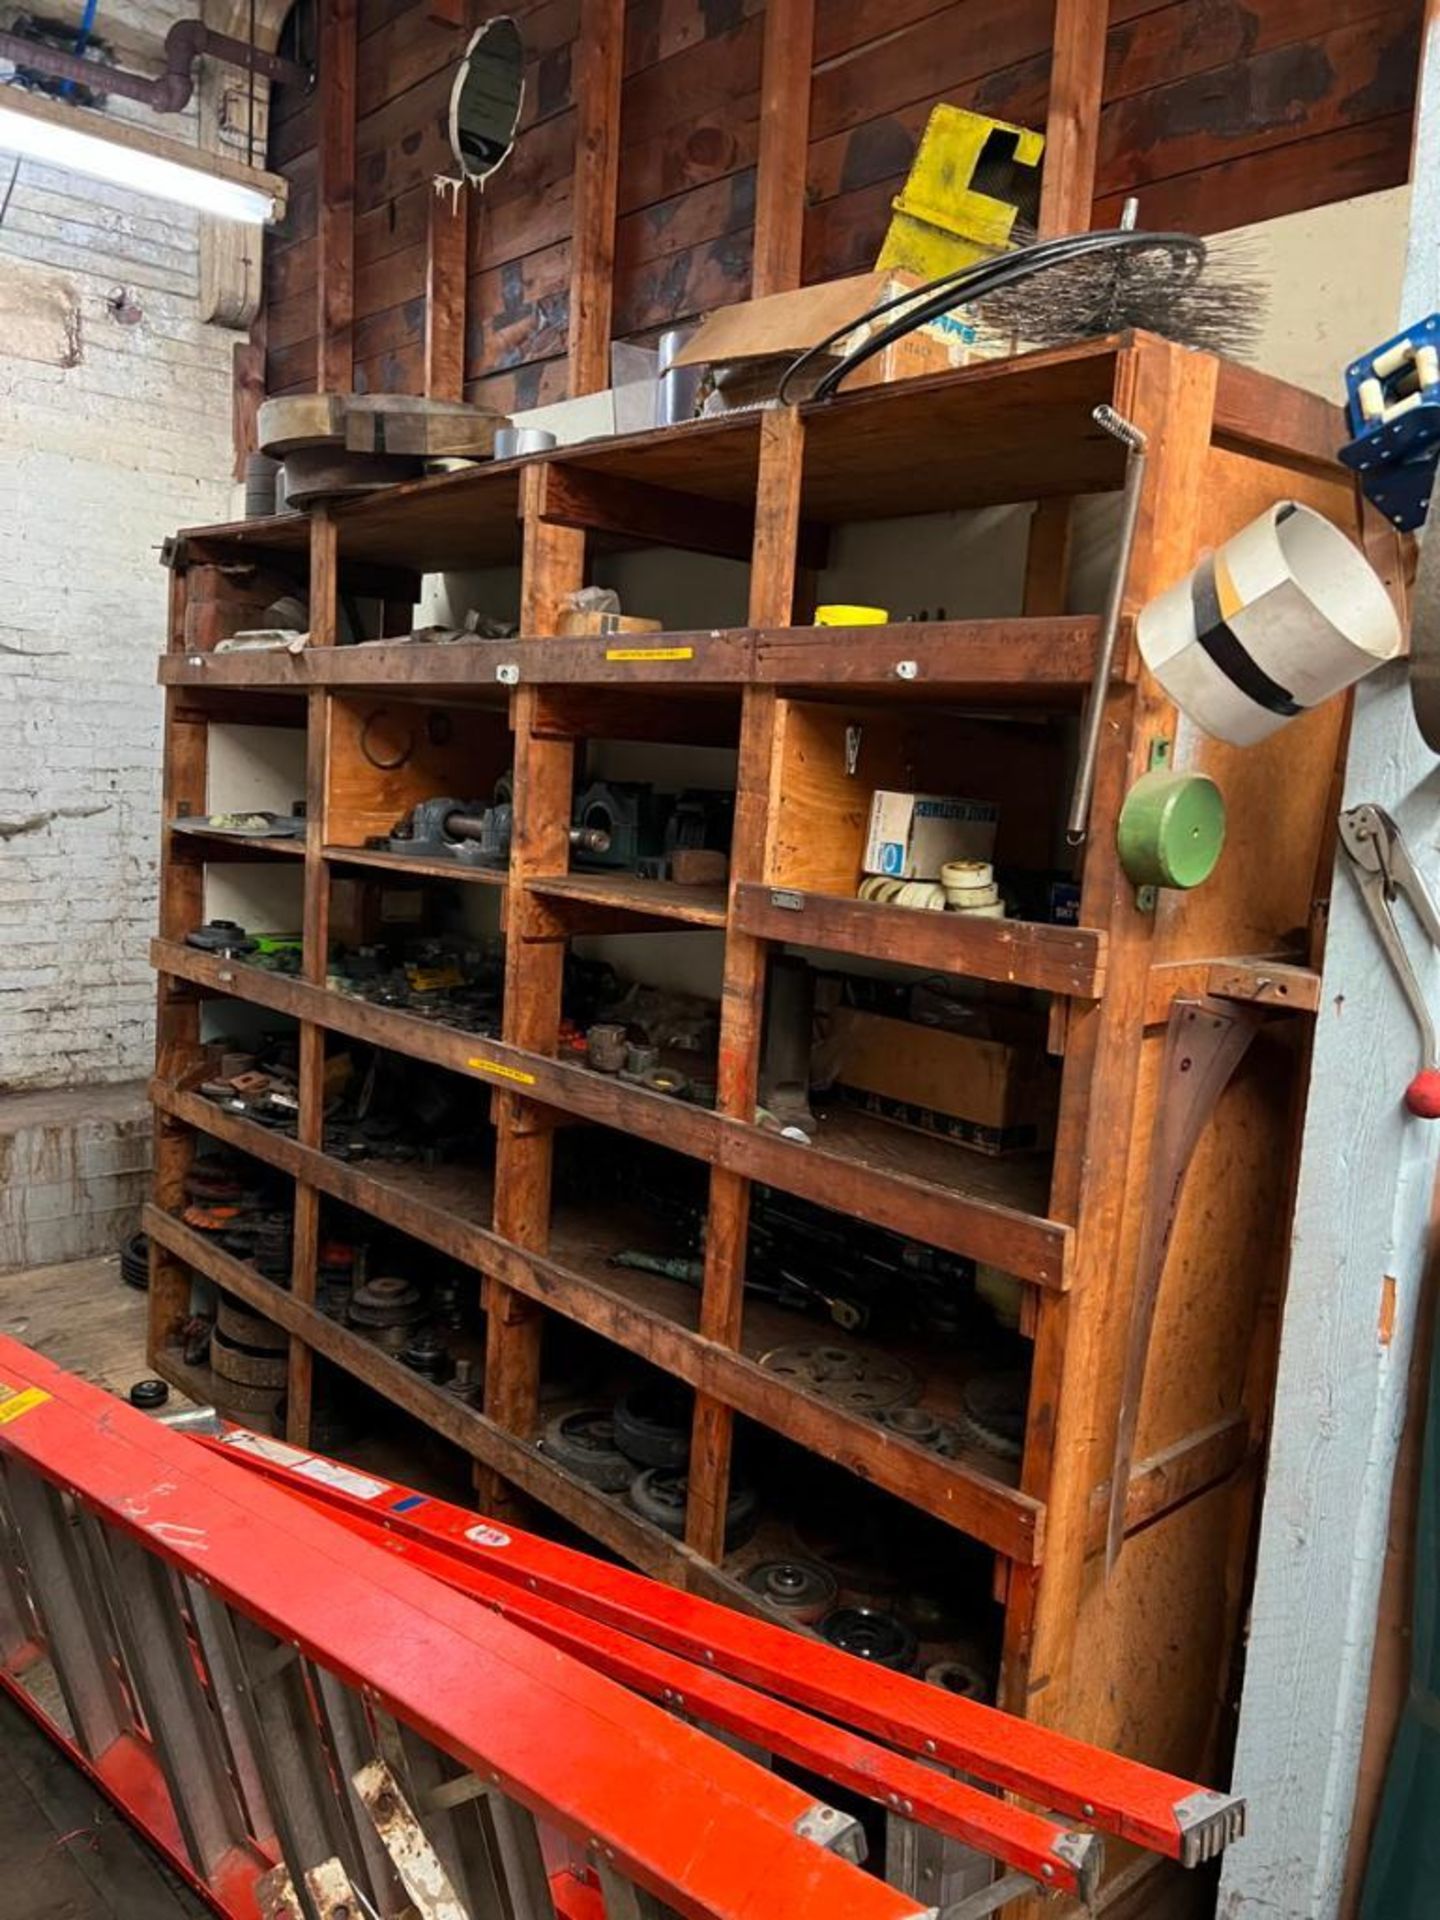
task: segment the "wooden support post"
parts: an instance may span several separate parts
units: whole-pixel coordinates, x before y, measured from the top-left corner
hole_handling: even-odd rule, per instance
[[[204,715],[186,707],[185,689],[167,689],[163,734],[165,746],[161,807],[162,835],[159,881],[159,932],[163,938],[178,940],[204,920],[204,867],[199,860],[177,858],[166,823],[183,814],[205,812],[208,774],[208,728]],[[162,974],[157,981],[156,1075],[170,1083],[184,1079],[200,1060],[200,1003],[197,995],[183,983]],[[147,1320],[148,1349],[153,1362],[189,1313],[190,1281],[184,1266],[153,1245]],[[152,1197],[157,1205],[177,1212],[184,1204],[184,1182],[194,1156],[194,1133],[189,1127],[156,1119]],[[177,569],[172,575],[170,607],[171,645],[183,635],[186,594],[184,574]]]
[[[265,351],[262,339],[252,332],[252,338],[237,343],[233,350],[232,428],[234,443],[234,478],[243,480],[248,456],[257,449],[258,410],[265,394]]]
[[[356,0],[318,0],[318,167],[316,253],[317,261],[317,387],[323,391],[348,392],[353,384],[354,264],[354,217],[356,142],[355,112],[357,51]]]
[[[741,883],[763,880],[767,822],[771,811],[777,700],[775,689],[750,686],[744,692],[731,867],[731,909],[725,951],[717,1089],[717,1111],[753,1123],[758,1082],[767,942],[740,932],[734,922],[734,889]],[[764,414],[748,617],[753,626],[784,626],[792,617],[805,429],[796,410]],[[711,1176],[700,1330],[705,1337],[734,1349],[741,1340],[751,1181],[718,1167]],[[696,1395],[686,1527],[687,1544],[713,1562],[723,1558],[733,1432],[732,1411],[706,1396]]]
[[[1024,583],[1023,612],[1038,617],[1064,614],[1065,610],[1072,534],[1073,502],[1069,496],[1052,495],[1036,503],[1029,529]]]
[[[573,740],[543,736],[535,728],[537,689],[523,687],[512,697],[515,821],[506,902],[506,972],[502,1035],[508,1043],[552,1055],[558,1042],[565,943],[547,926],[542,907],[526,890],[530,877],[566,872],[575,747]],[[549,1241],[553,1136],[549,1112],[516,1092],[502,1091],[495,1094],[496,1154],[495,1230],[518,1246],[543,1253]],[[493,1278],[487,1284],[485,1414],[507,1431],[529,1439],[536,1424],[544,1310]],[[522,633],[553,632],[562,598],[584,582],[585,536],[542,520],[544,468],[535,464],[523,475],[521,507],[524,524]],[[506,1481],[491,1468],[476,1467],[476,1489],[483,1506],[492,1512],[512,1504]]]
[[[427,397],[459,402],[463,397],[468,236],[468,209],[465,195],[446,189],[432,190],[428,201],[424,359],[424,390]]]
[[[313,689],[308,696],[306,797],[307,817],[302,940],[302,970],[305,981],[324,987],[328,960],[329,874],[323,855],[328,768],[331,697],[326,689]],[[327,508],[321,505],[310,517],[310,646],[328,649],[336,643],[339,600],[338,529]],[[299,1034],[299,1113],[297,1136],[301,1145],[318,1149],[323,1144],[325,1028],[302,1019]],[[316,1294],[320,1225],[320,1191],[307,1181],[296,1179],[293,1229],[291,1289],[295,1298],[312,1305]],[[307,1342],[290,1339],[286,1410],[286,1437],[295,1445],[309,1445],[313,1383],[313,1351]]]
[[[760,132],[756,182],[756,209],[751,293],[753,298],[793,289],[801,283],[814,33],[815,0],[767,0],[761,73]]]
[[[598,391],[608,386],[613,285],[624,30],[624,0],[581,0],[572,89],[577,115],[573,200],[568,347],[571,396]]]
[[[328,506],[321,504],[310,515],[309,590],[310,648],[334,646],[337,638],[339,606],[338,553],[338,531]]]
[[[1106,52],[1109,0],[1055,0],[1053,46],[1038,226],[1041,237],[1088,230],[1091,226]]]
[[[1048,1499],[1043,1581],[1019,1566],[1011,1570],[1001,1701],[1048,1725],[1064,1720],[1086,1570],[1089,1507],[1094,1488],[1108,1476],[1114,1432],[1099,1432],[1096,1404],[1104,1346],[1116,1316],[1128,1315],[1135,1245],[1124,1240],[1126,1190],[1155,916],[1138,912],[1111,836],[1096,835],[1085,849],[1081,914],[1083,924],[1109,929],[1104,998],[1071,1009],[1051,1199],[1051,1216],[1075,1224],[1077,1256],[1070,1293],[1043,1295],[1036,1329],[1022,1489]],[[1150,455],[1126,597],[1127,613],[1186,571],[1197,551],[1205,465],[1209,450],[1217,370],[1215,360],[1149,341],[1121,357],[1114,405],[1149,436]],[[1147,674],[1138,688],[1116,689],[1108,698],[1091,818],[1113,820],[1123,794],[1146,769],[1153,740],[1174,735],[1174,712]]]

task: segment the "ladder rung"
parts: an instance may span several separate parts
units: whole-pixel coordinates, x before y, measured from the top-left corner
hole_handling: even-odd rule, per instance
[[[247,1842],[246,1819],[228,1769],[217,1717],[200,1685],[195,1655],[180,1615],[176,1583],[170,1569],[119,1532],[107,1533],[86,1515],[80,1522],[97,1577],[104,1578],[131,1683],[143,1711],[149,1735],[166,1780],[191,1860],[201,1879],[209,1879],[229,1853]]]
[[[39,1620],[75,1741],[90,1760],[97,1761],[121,1734],[130,1730],[131,1718],[119,1687],[114,1652],[89,1579],[83,1575],[80,1553],[60,1495],[46,1482],[12,1462],[7,1462],[4,1477],[14,1535],[24,1556],[28,1589]]]

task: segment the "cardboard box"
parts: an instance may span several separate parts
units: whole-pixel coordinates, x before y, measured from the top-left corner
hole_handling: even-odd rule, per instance
[[[708,315],[675,357],[675,366],[711,365],[722,407],[749,406],[773,397],[781,374],[796,356],[854,318],[861,317],[826,356],[817,360],[811,374],[796,384],[796,397],[803,397],[835,361],[884,322],[863,318],[879,303],[920,284],[916,276],[891,272],[873,272],[735,304]],[[962,313],[944,315],[891,344],[849,377],[847,389],[964,366],[973,360],[1008,355],[1014,344]]]
[[[562,611],[557,620],[557,633],[566,637],[628,633],[654,632],[663,629],[661,620],[606,612],[572,608]]]
[[[1059,1077],[1040,1040],[1011,1041],[976,1037],[850,1008],[839,1008],[833,1016],[832,1040],[836,1088],[847,1100],[897,1124],[940,1136],[992,1155],[1037,1149],[1053,1143]]]
[[[986,801],[878,789],[873,795],[863,860],[864,873],[909,879],[938,880],[942,865],[954,860],[992,860],[999,808]]]

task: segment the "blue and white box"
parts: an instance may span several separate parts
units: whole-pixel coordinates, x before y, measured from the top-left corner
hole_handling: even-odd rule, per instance
[[[873,794],[863,864],[865,873],[907,879],[938,880],[941,868],[950,861],[988,861],[992,860],[999,808],[990,802],[948,796],[879,790]]]

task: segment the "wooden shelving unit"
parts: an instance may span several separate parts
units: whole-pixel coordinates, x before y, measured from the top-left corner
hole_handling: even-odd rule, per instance
[[[1115,490],[1122,457],[1090,416],[1105,401],[1144,427],[1153,452],[1126,598],[1128,615],[1276,497],[1295,497],[1360,530],[1333,411],[1289,387],[1147,338],[1126,338],[859,393],[824,407],[703,422],[404,486],[309,518],[189,531],[176,541],[167,687],[165,818],[206,811],[209,728],[304,707],[308,841],[254,850],[304,859],[303,967],[293,978],[186,947],[183,935],[203,918],[204,863],[243,855],[194,833],[165,835],[160,936],[151,1359],[167,1373],[195,1269],[273,1318],[290,1333],[289,1435],[306,1442],[314,1354],[360,1379],[473,1456],[482,1504],[527,1494],[645,1568],[699,1589],[743,1597],[725,1562],[724,1525],[735,1419],[756,1422],[988,1547],[1004,1619],[1002,1705],[1202,1776],[1221,1738],[1215,1685],[1237,1630],[1306,1035],[1318,956],[1345,702],[1335,701],[1245,754],[1195,736],[1142,671],[1128,625],[1109,688],[1077,926],[912,914],[855,900],[854,823],[841,829],[831,742],[861,718],[879,765],[938,765],[1043,823],[1064,803],[1061,753],[986,745],[997,714],[1039,738],[1049,716],[1077,716],[1090,685],[1098,623],[1059,612],[1064,589],[1036,542],[1024,608],[1008,618],[820,630],[804,625],[833,528],[845,523]],[[946,1460],[760,1366],[767,1345],[818,1331],[743,1291],[747,1217],[754,1182],[994,1266],[1021,1281],[1033,1358],[1026,1443],[1017,1469],[979,1453]],[[1054,1151],[994,1159],[848,1109],[826,1110],[809,1145],[762,1128],[755,1115],[766,963],[784,945],[1047,993],[1051,1051],[1064,1059]],[[562,958],[572,935],[693,930],[724,935],[718,1098],[711,1111],[601,1076],[559,1053]],[[1107,1582],[1100,1551],[1166,1024],[1178,996],[1262,1001],[1278,1015],[1211,1117],[1179,1214],[1154,1333],[1128,1503],[1129,1546]],[[549,1315],[575,1322],[696,1389],[688,1536],[678,1543],[537,1452],[542,1330]],[[503,1028],[493,1040],[349,996],[327,983],[331,879],[369,870],[488,893],[507,940]],[[591,738],[739,747],[730,884],[691,888],[570,867],[567,831],[580,744]],[[475,1269],[487,1334],[483,1406],[466,1407],[315,1306],[321,1208],[333,1200],[372,1216]],[[494,1170],[354,1166],[324,1152],[323,1077],[329,1035],[429,1062],[492,1092]],[[559,1125],[603,1128],[663,1147],[710,1170],[703,1286],[606,1265],[607,1220],[551,1199]],[[591,640],[555,637],[559,609],[597,553],[649,545],[721,554],[749,565],[749,625]],[[1162,740],[1225,790],[1231,842],[1211,883],[1142,911],[1114,853],[1116,809]],[[267,1281],[178,1220],[186,1170],[204,1136],[241,1150],[295,1182],[295,1262],[289,1289]],[[230,999],[298,1022],[301,1109],[295,1138],[256,1125],[199,1096],[202,1006]],[[508,873],[367,850],[363,838],[441,780],[441,764],[473,768],[466,793],[513,765],[517,829]],[[247,560],[289,571],[311,594],[311,644],[300,654],[219,654],[187,643],[187,600],[205,570]],[[436,645],[405,640],[423,572],[519,567],[519,639]],[[421,739],[419,766],[393,778],[362,762],[355,742],[380,712]],[[380,643],[336,645],[344,603],[378,601]],[[957,1383],[932,1366],[925,1403],[944,1409]]]

